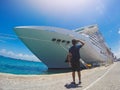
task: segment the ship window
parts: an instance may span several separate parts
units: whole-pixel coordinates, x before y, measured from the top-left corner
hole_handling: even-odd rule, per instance
[[[53,37],[52,41],[56,41],[55,37],[54,39]]]
[[[57,42],[60,42],[61,40],[62,39],[57,39]]]
[[[62,40],[63,44],[65,41],[66,40]]]
[[[83,28],[79,30],[84,30],[84,28]]]
[[[84,28],[81,28],[81,29],[74,31],[77,32],[84,30]]]
[[[71,43],[69,42],[71,41],[67,41],[67,44]]]
[[[95,26],[90,26],[87,28],[93,28]]]

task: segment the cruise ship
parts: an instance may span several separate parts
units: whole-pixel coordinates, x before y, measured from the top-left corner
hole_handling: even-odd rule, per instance
[[[100,32],[97,25],[89,25],[91,26],[87,26],[79,28],[74,30],[70,30],[61,28],[46,26],[18,26],[14,28],[14,30],[17,35],[21,40],[36,57],[37,57],[50,68],[62,69],[63,68],[69,68],[69,67],[68,63],[65,63],[66,56],[68,53],[69,48],[72,46],[71,40],[74,39],[80,40],[84,42],[86,44],[80,49],[81,59],[80,61],[85,64],[91,64],[92,66],[109,64],[113,63],[114,57],[114,56],[110,49],[105,42],[105,41]]]

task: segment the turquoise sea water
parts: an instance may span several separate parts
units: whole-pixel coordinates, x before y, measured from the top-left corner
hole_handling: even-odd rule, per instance
[[[21,60],[19,60],[6,57],[0,56],[0,72],[5,73],[20,74],[28,74],[26,75],[31,74],[29,75],[34,74],[42,74],[46,73],[47,69],[48,69],[46,65],[45,65],[41,62],[36,62]]]

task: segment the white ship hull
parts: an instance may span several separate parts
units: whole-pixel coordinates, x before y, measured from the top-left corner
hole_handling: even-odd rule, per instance
[[[65,59],[68,52],[68,49],[72,46],[71,41],[71,40],[75,38],[76,39],[84,40],[85,44],[81,49],[80,51],[81,57],[86,63],[101,63],[106,62],[106,57],[104,55],[100,54],[100,51],[98,50],[93,46],[88,38],[88,37],[79,34],[73,31],[59,28],[52,27],[38,26],[20,26],[15,28],[15,31],[18,36],[23,42],[31,51],[34,55],[35,55],[44,63],[49,67],[47,68],[69,68],[69,66],[66,62],[65,64]]]

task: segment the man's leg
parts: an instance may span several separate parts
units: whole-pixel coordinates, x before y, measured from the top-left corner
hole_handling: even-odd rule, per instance
[[[73,82],[75,82],[75,71],[73,71],[72,74]]]
[[[81,71],[78,71],[78,72],[79,84],[81,83]]]

